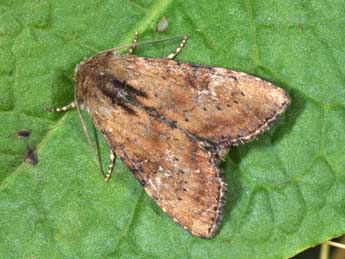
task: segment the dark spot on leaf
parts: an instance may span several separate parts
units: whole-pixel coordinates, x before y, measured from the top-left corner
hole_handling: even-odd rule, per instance
[[[20,130],[16,132],[16,136],[19,138],[28,138],[31,134],[31,130],[23,129],[24,130]]]
[[[30,164],[34,165],[38,163],[38,159],[36,151],[31,145],[27,145],[25,156],[24,158],[26,162],[30,163]]]

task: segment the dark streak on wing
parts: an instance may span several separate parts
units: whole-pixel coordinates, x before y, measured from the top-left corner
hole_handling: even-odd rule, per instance
[[[123,83],[118,80],[112,75],[109,76],[113,76],[112,77],[111,81],[114,86],[120,87],[125,90],[129,93],[130,93],[136,96],[139,96],[147,98],[147,94],[144,91],[140,90],[137,89],[125,83]]]
[[[144,92],[135,88],[129,84],[123,83],[118,80],[112,75],[103,75],[103,77],[109,77],[109,80],[100,80],[101,83],[106,81],[110,83],[108,86],[108,84],[98,85],[99,89],[108,97],[111,99],[113,104],[117,104],[130,114],[137,115],[133,108],[129,107],[132,105],[142,109],[152,117],[161,121],[167,125],[172,128],[177,128],[193,141],[201,143],[203,147],[207,150],[211,151],[215,154],[217,154],[217,145],[209,140],[195,135],[185,129],[178,127],[177,122],[172,120],[161,114],[154,108],[145,106],[139,100],[138,102],[137,96],[141,96],[147,98],[147,94]]]
[[[177,128],[193,141],[196,142],[201,142],[206,150],[213,151],[213,153],[217,153],[216,150],[217,149],[216,144],[206,139],[194,135],[190,132],[189,131],[178,126],[177,122],[172,120],[161,114],[154,108],[150,107],[148,107],[144,105],[138,101],[135,102],[134,105],[145,110],[149,115],[161,121],[172,128]]]
[[[111,99],[113,104],[117,104],[130,114],[135,115],[135,111],[128,105],[130,104],[138,102],[136,97],[140,96],[146,98],[148,97],[146,93],[118,80],[111,74],[97,75],[103,79],[97,81],[101,84],[98,84],[98,87],[105,95]]]

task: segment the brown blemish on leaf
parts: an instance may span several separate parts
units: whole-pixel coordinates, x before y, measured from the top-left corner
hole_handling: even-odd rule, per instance
[[[156,26],[156,27],[155,31],[159,33],[166,32],[168,29],[168,24],[169,26],[168,19],[164,16],[163,16]]]

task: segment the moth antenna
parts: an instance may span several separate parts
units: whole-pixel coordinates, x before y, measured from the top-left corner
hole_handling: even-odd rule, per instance
[[[115,48],[113,48],[103,51],[102,52],[114,51],[125,48],[131,48],[136,47],[141,45],[145,45],[157,43],[163,42],[180,39],[181,40],[188,36],[184,35],[179,35],[177,36],[171,37],[163,39],[147,41],[137,42],[127,45],[120,46]]]
[[[78,115],[80,119],[80,121],[82,125],[83,130],[86,136],[88,142],[92,150],[97,158],[98,165],[100,169],[100,172],[103,178],[106,178],[106,176],[103,169],[99,152],[98,153],[97,149],[92,141],[87,129],[86,124],[82,116],[78,102],[76,96],[76,89],[75,92],[75,101],[74,101],[76,109],[77,109]]]

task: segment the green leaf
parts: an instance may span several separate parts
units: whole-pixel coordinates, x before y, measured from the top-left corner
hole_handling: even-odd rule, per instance
[[[340,0],[330,1],[252,1],[248,0],[238,1],[144,1],[65,1],[15,1],[1,0],[0,5],[0,173],[0,258],[286,258],[328,239],[345,233],[345,35],[345,2]],[[192,236],[167,217],[146,194],[126,167],[118,160],[115,175],[107,185],[101,179],[95,158],[88,145],[75,110],[64,114],[50,114],[43,111],[44,107],[60,106],[72,101],[74,88],[73,75],[74,67],[83,59],[101,50],[129,43],[134,31],[140,31],[140,41],[188,33],[190,39],[184,50],[176,59],[187,62],[230,68],[254,74],[285,88],[292,97],[291,107],[271,130],[252,143],[232,149],[222,166],[229,188],[222,226],[218,235],[213,240],[203,240]],[[166,55],[176,48],[177,41],[137,48],[137,55],[158,57]],[[27,143],[37,147],[39,163],[34,166],[22,161]],[[154,33],[155,24],[165,15],[169,22],[168,32],[161,34]],[[29,140],[16,139],[16,131],[24,128],[33,130]],[[106,144],[102,143],[102,157],[108,158]]]

